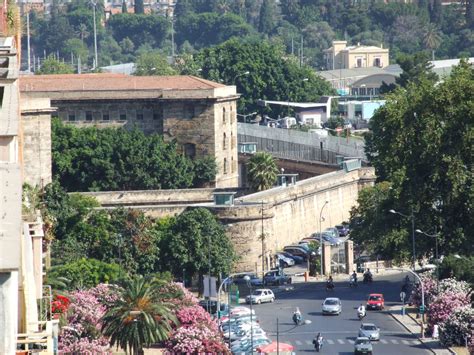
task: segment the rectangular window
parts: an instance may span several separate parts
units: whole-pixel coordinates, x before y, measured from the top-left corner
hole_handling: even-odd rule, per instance
[[[109,121],[109,114],[105,114],[105,112],[102,116],[102,120],[105,121]]]
[[[71,121],[75,121],[75,115],[73,114],[69,114],[68,116],[68,120]]]
[[[137,120],[143,120],[143,113],[137,113]]]
[[[362,66],[362,58],[357,58],[357,60],[356,58],[357,62],[356,66],[359,68],[363,67]]]
[[[125,113],[121,113],[120,116],[119,115],[121,121],[125,121],[127,118],[126,114]]]
[[[92,121],[93,119],[93,117],[92,112],[88,111],[86,113],[86,121]]]

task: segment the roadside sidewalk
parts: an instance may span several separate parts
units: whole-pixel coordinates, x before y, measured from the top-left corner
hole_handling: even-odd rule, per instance
[[[407,314],[402,315],[402,305],[397,305],[389,308],[390,315],[411,333],[417,336],[421,343],[426,347],[433,353],[439,355],[445,355],[456,354],[455,352],[449,349],[442,346],[437,339],[434,339],[429,337],[421,338],[421,326],[417,322],[417,321]]]

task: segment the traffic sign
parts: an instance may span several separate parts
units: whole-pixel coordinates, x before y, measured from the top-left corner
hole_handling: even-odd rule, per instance
[[[424,314],[425,310],[425,306],[424,305],[420,305],[419,309],[420,313],[420,314]]]

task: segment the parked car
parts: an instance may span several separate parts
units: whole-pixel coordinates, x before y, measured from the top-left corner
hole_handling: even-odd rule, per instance
[[[329,227],[331,228],[327,228],[323,231],[328,234],[329,234],[334,238],[338,238],[339,236],[339,231],[338,229],[334,227]]]
[[[285,246],[283,250],[293,255],[299,256],[299,257],[303,258],[303,261],[306,261],[309,255],[309,251],[305,248],[301,246]]]
[[[340,237],[344,237],[348,235],[350,231],[348,225],[343,224],[340,224],[335,226],[335,228],[338,230],[339,234]]]
[[[264,277],[264,284],[267,285],[281,285],[286,283],[287,284],[291,284],[292,280],[289,276],[284,273],[279,271],[280,270],[272,270],[268,272],[267,272]]]
[[[323,242],[324,243],[328,243],[332,246],[334,245],[338,245],[342,242],[340,240],[333,237],[332,234],[327,233],[323,232],[324,233],[313,233],[312,236],[313,237],[318,239],[319,240],[321,234]]]
[[[374,294],[370,294],[367,303],[367,309],[371,309],[380,310],[384,309],[384,298],[383,294],[379,294],[373,293]]]
[[[358,337],[355,342],[354,349],[354,354],[367,354],[372,355],[373,349],[372,343],[371,343],[369,338],[365,337]]]
[[[303,263],[304,259],[304,258],[300,256],[294,255],[290,253],[283,251],[284,252],[279,252],[279,254],[284,255],[286,257],[293,259],[295,262],[295,264],[299,264]]]
[[[331,297],[325,299],[322,305],[322,313],[325,314],[334,314],[339,315],[342,311],[342,306],[341,302],[339,298],[335,298]]]
[[[272,290],[268,289],[258,289],[254,291],[253,291],[251,295],[246,296],[246,301],[249,305],[251,303],[255,304],[259,304],[263,302],[274,302],[275,298],[275,296]]]
[[[250,277],[250,281],[249,281],[252,287],[256,287],[263,286],[263,281],[254,274],[252,273],[248,273],[250,274],[245,274],[237,275],[234,277],[233,278],[233,283],[236,284],[247,284],[247,280],[245,280],[245,277],[248,276]]]
[[[380,331],[378,327],[374,324],[370,323],[362,323],[359,330],[359,337],[366,337],[373,341],[374,340],[379,340],[380,338]]]
[[[295,260],[284,255],[279,253],[278,252],[275,256],[282,267],[289,267],[295,265]]]

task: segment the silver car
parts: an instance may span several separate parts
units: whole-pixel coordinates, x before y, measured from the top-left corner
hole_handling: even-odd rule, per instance
[[[355,342],[354,349],[354,353],[357,354],[367,354],[371,355],[373,351],[373,347],[371,343],[369,338],[365,337],[358,337]]]
[[[272,302],[275,300],[275,296],[272,290],[268,289],[257,289],[250,295],[246,296],[246,301],[249,305],[250,303],[255,304],[259,304],[265,302]]]
[[[332,298],[326,298],[323,303],[322,306],[322,313],[325,314],[334,314],[339,315],[342,311],[342,307],[341,302],[339,298],[334,298],[330,297]]]
[[[370,339],[371,340],[379,340],[380,338],[380,331],[378,327],[374,324],[370,323],[362,323],[360,328],[359,331],[359,337],[366,337]]]

